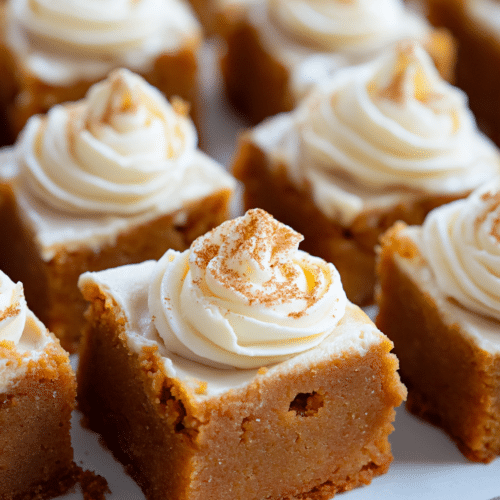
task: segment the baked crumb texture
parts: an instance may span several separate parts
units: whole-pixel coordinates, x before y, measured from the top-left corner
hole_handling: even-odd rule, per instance
[[[394,407],[400,404],[406,393],[396,373],[398,360],[389,352],[393,344],[386,339],[372,346],[365,356],[348,352],[342,357],[324,360],[313,366],[301,366],[284,376],[269,376],[265,369],[259,370],[251,384],[216,396],[200,397],[198,389],[191,389],[166,375],[156,347],[144,348],[139,356],[128,349],[124,329],[124,317],[111,299],[94,284],[83,291],[91,304],[88,314],[89,324],[84,334],[78,373],[78,403],[90,428],[100,433],[107,445],[141,487],[148,500],[217,500],[298,499],[327,500],[337,493],[370,483],[372,478],[387,471],[392,458],[387,437],[393,429]],[[363,314],[354,307],[354,314]]]
[[[9,184],[0,184],[0,232],[3,236],[0,242],[0,268],[14,280],[23,282],[26,298],[31,308],[40,319],[60,340],[63,347],[70,353],[76,352],[84,319],[83,315],[86,305],[77,286],[79,275],[86,271],[96,271],[151,259],[159,259],[167,249],[186,250],[195,238],[205,233],[225,220],[230,196],[229,190],[221,190],[210,196],[183,207],[182,212],[186,213],[186,219],[181,225],[175,222],[178,211],[158,217],[152,221],[134,227],[118,235],[115,244],[103,245],[96,251],[86,246],[71,252],[61,244],[54,257],[47,261],[42,258],[42,251],[34,233],[19,216],[14,192]]]
[[[407,259],[419,258],[418,251],[410,239],[398,236],[404,225],[399,223],[384,236],[378,269],[380,280],[380,291],[378,298],[380,311],[376,320],[377,325],[395,344],[394,351],[399,359],[401,376],[409,391],[407,403],[408,410],[442,428],[455,440],[461,452],[470,460],[488,463],[500,453],[500,356],[491,354],[477,347],[458,324],[445,324],[433,299],[419,288],[413,279],[398,266],[397,256]]]
[[[0,358],[9,364],[28,363],[26,374],[13,382],[11,390],[0,394],[0,500],[37,500],[54,497],[63,494],[73,487],[78,479],[73,460],[73,451],[70,438],[70,420],[75,401],[76,391],[75,378],[67,356],[58,343],[52,343],[45,350],[38,361],[28,360],[19,356],[12,344],[4,343],[0,345]]]
[[[291,87],[291,71],[284,61],[272,54],[264,44],[258,29],[248,22],[243,12],[226,17],[226,21],[232,24],[224,29],[223,35],[227,44],[227,50],[221,61],[221,69],[228,97],[233,106],[254,125],[260,122],[265,118],[283,112],[291,111],[297,104],[297,99]],[[434,61],[442,77],[449,81],[453,81],[455,69],[456,47],[455,41],[447,29],[435,29],[423,45]]]
[[[44,114],[55,105],[65,102],[72,102],[82,99],[90,87],[106,77],[89,80],[80,80],[68,86],[51,85],[41,80],[22,66],[8,47],[5,38],[5,11],[6,6],[2,4],[0,8],[0,71],[2,75],[0,82],[0,118],[6,135],[2,137],[1,144],[11,144],[27,122],[28,118],[36,114]],[[191,104],[191,115],[196,124],[198,119],[196,102],[198,89],[196,81],[197,69],[197,52],[201,40],[193,39],[174,52],[166,52],[160,55],[149,70],[140,74],[147,81],[164,93],[167,99],[177,95]]]
[[[429,21],[436,26],[444,26],[452,32],[458,43],[456,70],[456,84],[468,94],[469,106],[473,112],[480,127],[500,146],[500,95],[498,90],[500,86],[500,74],[491,68],[500,66],[500,40],[491,35],[481,26],[473,22],[466,11],[465,2],[461,0],[424,0],[427,5]]]
[[[77,480],[80,486],[83,496],[83,500],[104,500],[107,494],[111,493],[107,482],[105,478],[89,470],[84,470],[77,466],[76,465],[77,473]]]
[[[374,299],[375,273],[375,247],[381,234],[397,221],[402,220],[410,224],[421,224],[429,211],[436,207],[454,200],[456,197],[425,194],[409,194],[404,202],[385,209],[364,210],[348,228],[340,224],[337,220],[326,217],[314,203],[311,191],[306,185],[298,187],[289,179],[285,165],[275,166],[267,155],[247,136],[243,136],[240,140],[238,152],[232,167],[234,176],[242,181],[245,187],[244,202],[245,209],[261,207],[285,224],[289,225],[304,236],[304,241],[299,245],[301,249],[333,263],[340,273],[343,286],[349,300],[361,306],[371,304]]]

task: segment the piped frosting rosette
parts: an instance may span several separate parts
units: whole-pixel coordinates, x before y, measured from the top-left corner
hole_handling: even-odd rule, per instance
[[[435,275],[439,289],[446,295],[453,298],[468,309],[500,320],[500,179],[496,178],[471,194],[468,198],[456,201],[438,208],[429,213],[423,225],[422,231],[423,241],[421,250]]]
[[[429,29],[424,21],[406,10],[403,1],[397,0],[268,0],[271,18],[285,31],[291,34],[295,38],[301,39],[304,44],[325,51],[373,51],[404,37],[412,38],[421,36]]]
[[[306,181],[311,184],[320,204],[328,205],[328,201],[320,198],[325,195],[324,186],[339,179],[350,181],[351,186],[372,193],[404,188],[412,190],[447,194],[468,192],[499,172],[500,162],[497,148],[478,130],[464,93],[441,78],[427,53],[416,43],[401,45],[369,63],[339,71],[335,77],[321,85],[296,109],[295,122],[301,138],[303,158],[291,167],[291,177],[298,183]]]
[[[221,367],[253,368],[281,361],[316,346],[331,333],[344,314],[347,301],[338,272],[333,265],[297,249],[302,236],[274,219],[261,209],[249,210],[243,217],[226,222],[195,241],[189,250],[182,253],[170,250],[158,262],[149,293],[149,309],[154,318],[154,323],[167,348],[180,356],[208,365]]]
[[[35,48],[80,57],[84,55],[88,57],[97,56],[103,59],[120,57],[123,53],[135,50],[148,52],[155,48],[158,53],[163,47],[155,47],[167,25],[170,12],[177,5],[177,1],[170,2],[170,9],[166,0],[16,0],[10,2],[9,8],[11,20],[17,24]]]
[[[0,341],[10,341],[17,345],[23,333],[26,321],[27,313],[27,306],[24,294],[23,286],[19,281],[16,285],[7,275],[0,271]]]
[[[84,99],[74,104],[54,106],[45,117],[35,116],[30,119],[23,132],[19,146],[23,175],[30,189],[40,198],[56,208],[71,212],[105,213],[126,215],[139,213],[159,206],[178,189],[185,169],[196,147],[197,139],[195,128],[183,109],[171,106],[162,94],[139,76],[124,69],[114,71],[106,80],[92,86]]]

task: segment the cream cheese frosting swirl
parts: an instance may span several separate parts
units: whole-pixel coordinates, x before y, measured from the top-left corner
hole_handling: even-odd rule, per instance
[[[328,206],[327,193],[323,187],[336,182],[339,178],[350,181],[351,189],[374,193],[403,188],[434,193],[464,193],[473,189],[500,171],[500,161],[497,148],[478,130],[464,93],[441,78],[427,53],[417,44],[405,43],[371,62],[339,71],[336,76],[318,87],[295,112],[295,120],[302,143],[303,158],[290,167],[291,176],[297,183],[310,182],[319,206]]]
[[[24,294],[23,286],[19,281],[16,285],[4,272],[0,271],[0,341],[10,341],[17,345],[23,333],[26,321],[27,313],[27,306]]]
[[[496,178],[474,192],[467,198],[440,207],[430,212],[424,222],[422,229],[422,252],[429,264],[436,278],[439,289],[447,296],[452,297],[468,309],[500,320],[500,179]]]
[[[414,38],[419,37],[428,30],[427,24],[417,16],[408,12],[401,0],[380,0],[375,2],[371,0],[268,0],[270,16],[275,22],[294,37],[301,39],[303,43],[325,51],[373,51],[404,37]]]
[[[333,265],[296,249],[303,237],[262,210],[249,210],[243,217],[226,222],[195,241],[189,250],[182,252],[168,251],[157,265],[149,293],[149,308],[158,331],[169,350],[186,358],[205,364],[222,367],[254,368],[286,359],[317,345],[331,333],[344,314],[347,301],[338,272]]]
[[[12,12],[16,19],[33,38],[33,42],[47,45],[54,50],[95,53],[104,56],[114,56],[133,47],[142,45],[150,37],[161,28],[164,21],[165,0],[17,0],[11,4]]]
[[[33,116],[26,126],[19,143],[22,173],[32,191],[40,198],[56,208],[70,212],[104,213],[125,215],[139,213],[160,206],[178,189],[185,169],[195,150],[197,139],[195,128],[183,109],[171,106],[162,94],[139,76],[123,68],[113,72],[106,80],[91,87],[84,100],[70,105],[54,106],[45,117]]]
[[[199,25],[187,6],[179,0],[13,0],[8,3],[7,18],[8,44],[40,78],[56,83],[75,81],[79,78],[89,78],[89,72],[94,79],[106,75],[113,67],[126,66],[138,71],[146,69],[158,55],[180,46],[187,38],[199,36]]]

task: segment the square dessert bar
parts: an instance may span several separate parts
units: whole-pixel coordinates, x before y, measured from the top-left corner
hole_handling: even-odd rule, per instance
[[[169,351],[155,328],[148,307],[148,288],[156,262],[148,262],[82,275],[79,285],[90,305],[87,314],[88,324],[83,338],[78,375],[78,403],[91,428],[101,433],[106,443],[140,485],[148,499],[220,500],[275,499],[329,499],[336,493],[369,483],[373,477],[386,472],[392,459],[387,437],[393,429],[394,407],[400,404],[406,393],[396,373],[398,361],[390,352],[392,344],[358,307],[349,303],[344,317],[330,335],[316,347],[283,361],[262,368],[244,369],[211,367],[179,356]]]
[[[187,117],[184,103],[175,100],[172,107],[161,93],[137,75],[122,69],[111,74],[108,79],[92,87],[85,100],[53,107],[47,115],[32,117],[13,148],[5,148],[0,157],[0,230],[4,236],[0,245],[0,265],[14,279],[24,282],[27,298],[34,312],[60,340],[66,350],[73,352],[77,349],[85,304],[76,284],[81,273],[158,258],[169,248],[184,250],[197,237],[226,219],[235,182],[224,168],[197,148],[195,127]]]
[[[74,464],[70,435],[70,420],[75,401],[76,391],[75,376],[70,365],[67,353],[61,348],[59,342],[28,309],[24,329],[18,343],[5,339],[0,325],[0,500],[37,499],[54,497],[64,493],[76,482],[78,473]],[[1,323],[5,322],[6,316],[2,314]]]
[[[0,108],[5,136],[1,144],[12,144],[30,116],[47,112],[55,104],[82,99],[91,86],[104,78],[116,68],[125,67],[140,74],[169,98],[179,96],[191,104],[193,119],[198,120],[196,105],[198,95],[197,80],[197,55],[202,41],[201,28],[189,6],[182,0],[163,0],[161,8],[159,3],[142,0],[123,4],[119,13],[106,6],[84,8],[85,1],[63,8],[53,4],[49,10],[35,2],[1,2],[0,7],[0,69],[2,73],[0,84]]]
[[[493,460],[500,452],[500,346],[499,325],[497,321],[468,310],[439,291],[435,277],[416,243],[421,242],[420,227],[408,227],[400,222],[389,230],[383,238],[378,267],[380,290],[378,295],[379,313],[376,320],[377,325],[395,344],[394,350],[400,361],[400,370],[402,379],[408,387],[407,407],[410,411],[443,428],[457,443],[462,453],[471,460],[485,462]]]

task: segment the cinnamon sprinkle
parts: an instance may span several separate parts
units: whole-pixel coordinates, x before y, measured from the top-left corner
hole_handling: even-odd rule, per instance
[[[377,92],[377,97],[387,99],[401,105],[405,103],[405,85],[409,77],[413,76],[413,81],[411,87],[413,91],[413,97],[423,103],[427,103],[433,100],[438,100],[443,97],[442,94],[432,91],[425,75],[421,68],[417,65],[416,72],[412,75],[410,72],[414,63],[418,62],[415,56],[415,51],[413,45],[405,45],[403,44],[398,47],[398,53],[394,69],[394,75],[388,85]],[[373,81],[368,87],[369,92],[375,91]]]
[[[219,257],[218,265],[210,266],[209,271],[216,281],[244,296],[250,305],[258,303],[268,307],[297,300],[304,300],[307,304],[305,310],[288,313],[290,317],[299,317],[304,315],[306,309],[316,302],[321,292],[319,285],[322,268],[313,264],[289,260],[288,254],[292,253],[303,238],[300,234],[285,225],[280,223],[262,209],[252,209],[242,218],[224,223],[225,235],[217,228],[203,237],[193,247],[195,264],[204,272],[214,258]],[[256,265],[262,270],[271,269],[272,274],[268,280],[261,284],[259,288],[254,287],[250,278],[254,271],[250,264]],[[307,290],[301,290],[295,281],[300,275],[297,265],[302,268],[307,282]],[[245,268],[245,272],[238,272],[230,264],[235,263],[240,267]],[[197,280],[196,284],[205,289],[203,280]],[[220,244],[213,242],[219,240]]]
[[[500,203],[500,191],[493,192],[488,192],[481,195],[481,200],[488,204],[488,205],[480,216],[477,217],[475,221],[474,228],[475,232],[477,232],[479,227],[484,223],[488,215],[492,213],[497,212],[496,216],[492,223],[491,229],[489,234],[495,239],[498,244],[500,244],[500,209],[499,211]]]
[[[7,308],[2,311],[0,311],[0,321],[2,321],[10,317],[14,317],[19,314],[20,310],[20,306],[18,302],[15,304],[9,305]]]

